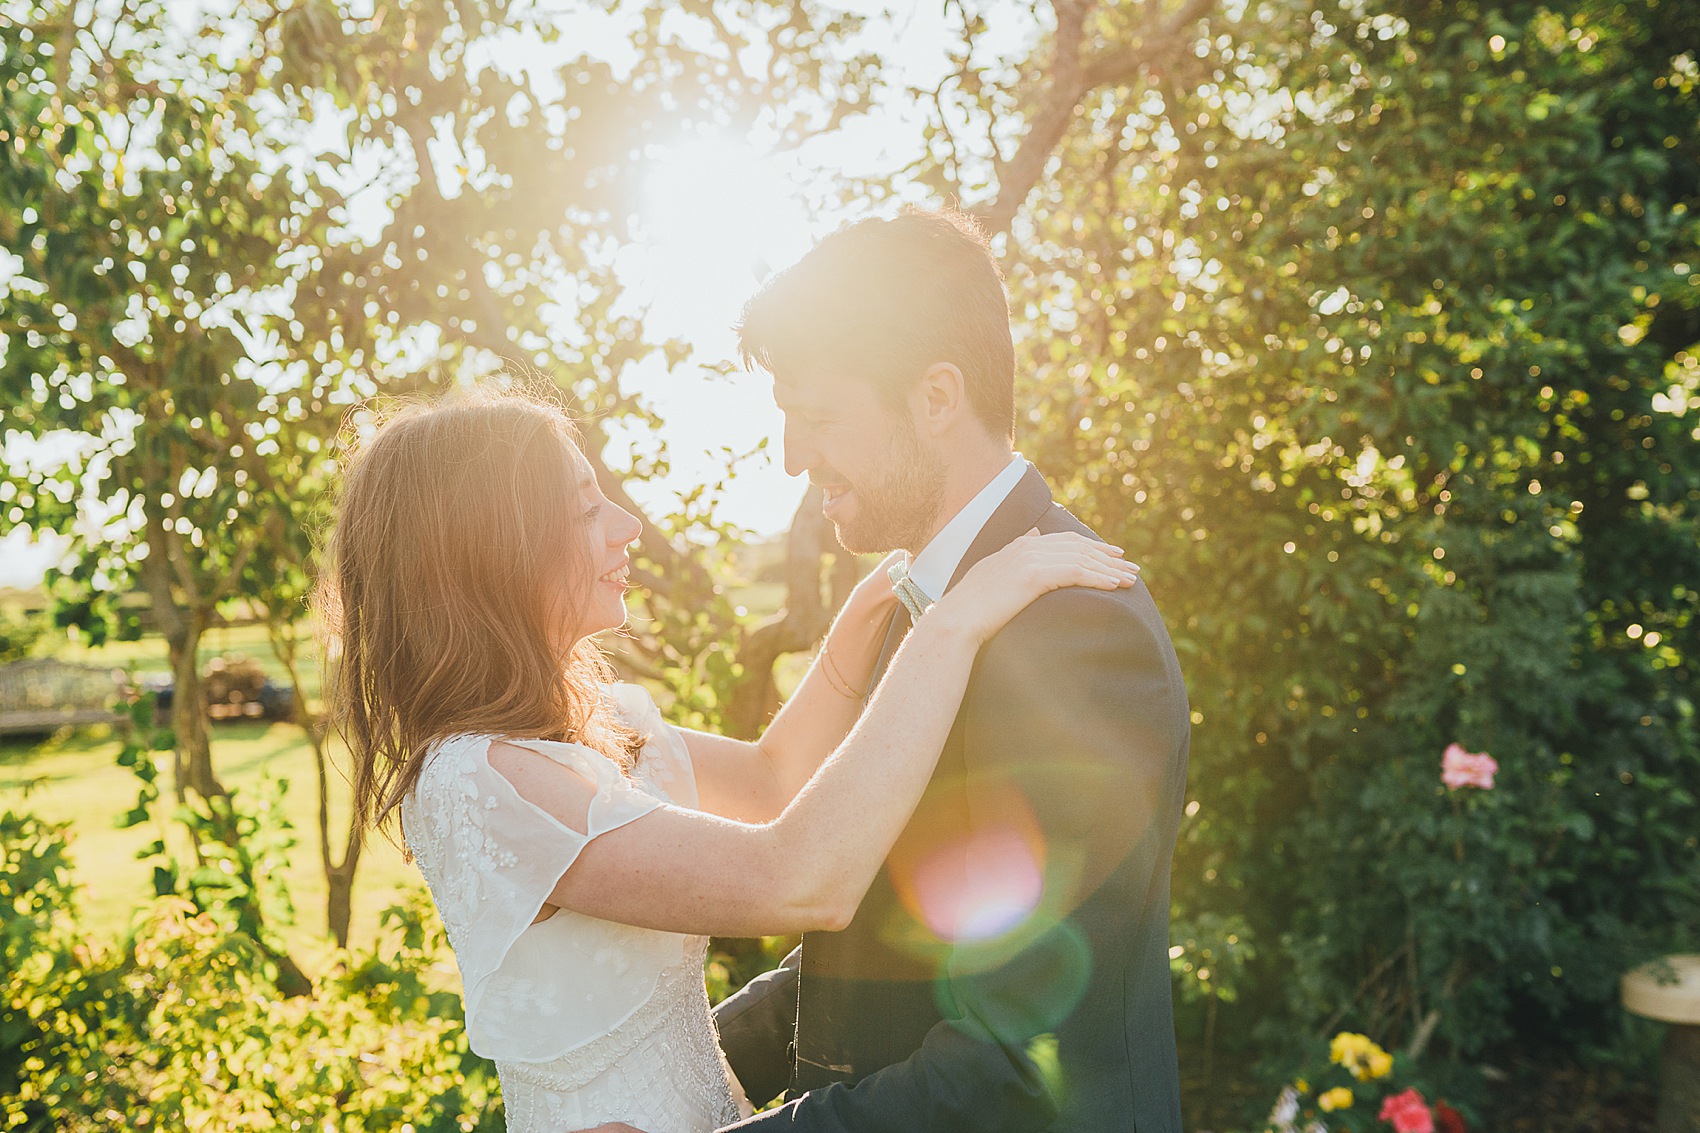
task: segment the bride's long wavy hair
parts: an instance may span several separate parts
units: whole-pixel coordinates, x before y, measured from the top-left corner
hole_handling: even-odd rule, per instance
[[[351,750],[355,818],[366,829],[384,825],[416,781],[430,745],[455,734],[473,733],[582,743],[601,751],[630,772],[643,741],[614,712],[603,690],[614,674],[593,641],[571,641],[590,598],[598,565],[579,502],[574,461],[577,432],[565,411],[541,394],[483,388],[457,393],[436,404],[407,404],[375,425],[345,428],[342,484],[316,602],[326,640],[332,718]]]

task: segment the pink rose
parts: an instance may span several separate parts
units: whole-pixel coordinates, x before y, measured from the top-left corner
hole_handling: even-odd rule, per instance
[[[1391,1123],[1397,1133],[1434,1133],[1434,1122],[1432,1113],[1419,1092],[1413,1088],[1386,1098],[1379,1114],[1380,1120]]]
[[[1490,755],[1467,752],[1459,743],[1452,743],[1444,750],[1442,779],[1446,788],[1455,790],[1466,786],[1487,790],[1494,788],[1494,777],[1499,765]]]

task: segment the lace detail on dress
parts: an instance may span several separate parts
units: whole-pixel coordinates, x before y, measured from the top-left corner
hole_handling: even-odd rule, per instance
[[[431,891],[451,944],[457,950],[470,927],[469,915],[479,902],[470,898],[478,876],[518,864],[514,852],[497,848],[488,837],[478,810],[494,809],[494,798],[487,800],[485,807],[465,807],[466,801],[477,799],[477,789],[469,780],[480,762],[475,752],[491,743],[492,736],[468,734],[445,741],[427,759],[414,790],[416,805],[403,807],[403,837]],[[452,842],[457,852],[467,853],[473,860],[473,869],[445,871],[440,854],[449,847],[445,838],[430,836],[448,831],[414,832],[420,820],[411,815],[447,816],[459,811],[473,821],[457,823]]]
[[[696,787],[688,750],[642,690],[628,685],[610,691],[625,718],[649,736],[633,777],[627,778],[612,761],[581,745],[522,740],[509,741],[554,761],[582,781],[586,810],[571,826],[526,800],[487,760],[492,736],[458,735],[435,746],[402,806],[403,834],[431,891],[463,976],[468,1041],[474,1051],[494,1060],[501,1075],[509,1133],[556,1133],[621,1120],[653,1133],[702,1133],[739,1119],[737,1093],[720,1052],[701,973],[707,939],[616,924],[563,909],[534,923],[559,880],[590,841],[667,803],[695,807]]]
[[[688,1128],[709,1129],[739,1120],[740,1112],[722,1062],[700,969],[707,938],[692,938],[698,942],[687,957],[687,962],[663,974],[651,999],[618,1029],[560,1058],[544,1063],[498,1062],[511,1130],[526,1102],[547,1107],[552,1095],[576,1094],[602,1081],[604,1088],[594,1090],[594,1112],[606,1114],[602,1120],[633,1120],[629,1115],[654,1114],[663,1099],[674,1120],[686,1119]]]

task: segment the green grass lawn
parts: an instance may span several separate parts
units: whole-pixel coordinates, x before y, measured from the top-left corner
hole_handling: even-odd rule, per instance
[[[152,863],[136,859],[137,851],[165,832],[180,859],[188,859],[188,840],[169,820],[174,805],[169,753],[156,753],[162,799],[154,808],[153,822],[121,830],[116,821],[134,805],[140,783],[132,772],[115,763],[121,744],[108,727],[66,730],[45,742],[29,737],[0,738],[0,806],[71,825],[71,854],[81,888],[80,924],[89,935],[111,940],[121,935],[151,892]],[[282,876],[296,909],[295,923],[281,930],[293,956],[309,969],[321,968],[333,953],[325,924],[325,887],[317,844],[317,793],[312,753],[299,729],[290,724],[247,721],[212,725],[213,763],[222,782],[241,798],[256,800],[271,779],[285,782],[284,812],[296,839]],[[421,883],[418,873],[386,839],[371,840],[359,862],[350,939],[355,947],[372,940],[381,910]],[[66,661],[123,668],[138,676],[170,673],[163,640],[150,636],[134,642],[114,641],[97,647],[74,639],[54,650],[55,657]],[[285,679],[283,668],[273,657],[262,626],[237,626],[209,630],[200,648],[201,665],[221,654],[242,653],[260,664],[273,678]],[[348,790],[339,773],[332,773],[332,847],[339,857],[347,812]],[[306,696],[317,699],[319,678],[316,666],[306,660],[301,675]]]
[[[137,859],[136,852],[163,832],[181,859],[187,860],[187,838],[168,821],[175,802],[170,790],[170,754],[156,752],[163,798],[155,805],[153,822],[122,830],[116,821],[135,804],[139,782],[132,772],[116,764],[120,744],[107,728],[85,728],[36,744],[12,741],[0,747],[0,806],[71,824],[71,853],[83,902],[79,918],[85,933],[111,941],[121,935],[151,892],[151,863]],[[241,798],[257,799],[269,779],[287,782],[283,808],[297,842],[288,855],[282,877],[296,907],[296,923],[281,930],[291,952],[306,968],[320,968],[332,952],[325,925],[325,888],[317,846],[317,803],[312,755],[298,728],[282,723],[240,722],[213,726],[214,762],[222,781]],[[350,941],[357,946],[372,939],[379,912],[420,881],[417,873],[386,840],[369,843],[359,864]],[[346,786],[333,777],[333,849],[340,849],[335,830],[346,827]]]

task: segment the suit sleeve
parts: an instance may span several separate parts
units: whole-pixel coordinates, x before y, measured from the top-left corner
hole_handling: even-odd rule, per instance
[[[754,1105],[761,1106],[785,1091],[791,1076],[791,1046],[797,1015],[800,950],[794,949],[777,968],[759,975],[714,1008],[714,1016],[723,1053],[748,1098]]]
[[[739,1130],[878,1133],[920,1129],[974,1133],[1035,1133],[1051,1126],[1066,1098],[1067,1080],[1057,1062],[1055,1033],[1081,1004],[1095,963],[1120,962],[1096,930],[1126,931],[1116,926],[1095,926],[1079,907],[1112,872],[1131,869],[1143,877],[1169,864],[1156,818],[1173,800],[1167,779],[1188,722],[1184,694],[1158,633],[1154,607],[1145,618],[1135,603],[1097,590],[1067,590],[1045,596],[1017,617],[982,652],[966,696],[963,717],[969,837],[964,840],[955,905],[940,915],[957,929],[942,981],[949,1008],[916,1053],[853,1084],[822,1088],[736,1126]]]

